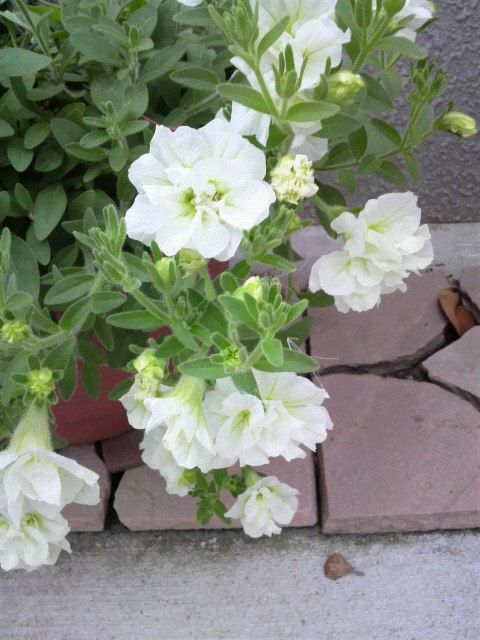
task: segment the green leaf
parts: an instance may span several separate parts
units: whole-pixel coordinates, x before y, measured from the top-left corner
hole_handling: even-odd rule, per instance
[[[62,165],[64,154],[55,143],[47,143],[41,147],[35,161],[35,169],[42,173],[47,173],[53,171]]]
[[[354,192],[356,188],[356,178],[354,172],[350,169],[341,169],[338,175],[339,181],[344,188],[350,193]]]
[[[80,327],[87,318],[90,312],[92,302],[90,296],[79,300],[70,305],[62,316],[59,322],[60,328],[67,332]]]
[[[364,104],[365,109],[380,113],[391,110],[393,106],[393,102],[389,94],[378,80],[367,74],[362,74],[362,78],[366,84],[367,92],[367,97]]]
[[[392,125],[387,122],[380,119],[372,118],[371,122],[379,132],[397,146],[400,146],[402,138],[399,132]]]
[[[87,149],[94,148],[110,140],[110,136],[106,132],[102,130],[95,130],[87,133],[80,139],[79,144],[83,147]]]
[[[71,34],[71,42],[76,49],[88,59],[107,64],[116,64],[118,61],[116,47],[110,41],[91,31],[79,30]]]
[[[76,339],[72,336],[62,342],[50,351],[44,362],[44,366],[54,370],[63,370],[68,366],[68,362],[74,351],[76,344]]]
[[[413,153],[409,151],[405,151],[403,154],[406,166],[413,180],[416,182],[420,179],[420,166]]]
[[[63,378],[61,378],[57,384],[63,400],[67,401],[71,399],[75,390],[77,382],[77,361],[75,355],[75,349],[70,355],[63,370]]]
[[[215,26],[208,10],[206,7],[193,7],[182,10],[173,16],[173,21],[179,24],[188,26],[207,27]]]
[[[188,88],[201,91],[214,91],[219,82],[219,79],[213,71],[200,67],[192,66],[190,67],[186,67],[175,71],[170,74],[170,79],[179,84]]]
[[[181,373],[195,377],[206,379],[214,379],[226,377],[230,374],[225,371],[224,367],[220,364],[212,363],[208,357],[204,357],[202,358],[197,358],[190,360],[188,360],[180,364],[178,368]]]
[[[132,329],[149,332],[159,328],[161,321],[154,315],[148,311],[144,310],[133,310],[114,314],[108,317],[107,321],[110,325],[126,329]]]
[[[36,258],[39,264],[46,266],[50,261],[51,254],[50,250],[50,246],[47,240],[39,241],[36,237],[34,231],[33,224],[31,224],[28,229],[26,235],[26,241]]]
[[[108,154],[109,163],[112,170],[117,173],[121,171],[127,163],[128,157],[128,150],[118,145],[109,151]]]
[[[101,316],[96,316],[94,323],[94,331],[95,335],[103,346],[109,351],[111,352],[115,349],[115,344],[112,329]]]
[[[32,150],[25,148],[23,139],[19,138],[13,138],[8,142],[7,149],[7,155],[10,162],[16,171],[21,172],[25,171],[32,161],[34,154]]]
[[[79,143],[72,142],[74,143],[69,143],[66,147],[67,154],[84,161],[89,162],[98,162],[104,159],[105,155],[105,152],[103,148],[89,149],[85,149],[81,147]]]
[[[141,80],[146,83],[148,83],[163,76],[172,70],[177,62],[182,58],[186,51],[186,45],[179,43],[156,51],[147,61],[141,73]]]
[[[78,142],[86,132],[83,128],[74,122],[65,118],[61,118],[53,118],[50,122],[50,127],[55,138],[62,148],[66,149],[69,144],[73,142]]]
[[[421,60],[427,57],[428,53],[423,47],[405,37],[397,36],[392,36],[382,39],[376,46],[377,49],[383,51],[388,51],[408,57],[417,60]]]
[[[46,305],[55,305],[70,302],[83,296],[91,290],[92,285],[95,280],[96,276],[88,274],[76,274],[65,277],[56,283],[47,293],[44,300]]]
[[[262,351],[268,361],[272,366],[277,367],[281,367],[284,359],[283,348],[282,344],[280,340],[275,338],[264,338],[261,342]]]
[[[39,193],[35,201],[33,213],[35,234],[38,240],[42,240],[48,237],[61,219],[65,211],[67,203],[67,198],[64,190],[61,185],[48,187]]]
[[[235,102],[261,113],[271,115],[271,112],[262,94],[250,87],[245,85],[239,85],[227,83],[217,85],[216,90],[225,100]]]
[[[105,353],[94,346],[87,341],[82,341],[78,340],[78,350],[80,355],[84,361],[90,364],[99,365],[104,364],[106,360]]]
[[[33,202],[28,191],[21,183],[16,183],[14,189],[15,197],[18,203],[23,209],[29,213],[31,213],[33,209]]]
[[[32,303],[32,296],[27,293],[17,291],[8,297],[5,303],[5,308],[10,311],[18,310],[24,308]]]
[[[167,336],[162,343],[156,350],[156,355],[161,358],[168,358],[178,354],[184,349],[184,345],[178,339],[173,336]]]
[[[220,295],[218,298],[218,302],[237,320],[238,320],[254,331],[258,331],[258,326],[256,320],[250,315],[244,302],[232,296],[226,295]]]
[[[53,61],[50,57],[25,49],[18,47],[3,47],[0,51],[0,76],[16,77],[26,75],[32,75],[49,65]]]
[[[290,341],[291,341],[298,346],[303,343],[308,339],[313,322],[313,316],[305,316],[297,322],[289,327],[277,333],[277,338],[286,346],[290,346]]]
[[[90,397],[94,400],[98,400],[101,394],[101,380],[99,370],[97,366],[88,363],[84,363],[82,369],[82,382],[85,389]]]
[[[384,161],[381,165],[377,172],[383,179],[389,182],[399,185],[404,185],[406,181],[405,175],[399,167],[394,163],[390,161]]]
[[[293,273],[295,270],[295,265],[290,261],[280,256],[276,255],[266,255],[268,254],[255,258],[258,262],[274,267],[274,268],[287,273]]]
[[[109,400],[116,401],[125,395],[129,390],[134,382],[133,378],[128,378],[117,385],[112,389],[108,395]]]
[[[309,307],[314,308],[324,308],[330,306],[334,304],[334,297],[321,290],[314,293],[309,292],[302,294],[301,298],[307,299],[309,303]]]
[[[334,116],[339,110],[339,106],[329,103],[317,101],[305,101],[292,105],[288,110],[286,116],[287,120],[295,122],[308,122],[319,121]]]
[[[32,149],[38,146],[49,136],[50,132],[50,127],[48,123],[44,122],[38,122],[29,127],[25,133],[24,140],[24,146],[28,149]]]
[[[13,135],[14,134],[14,130],[10,124],[4,120],[0,119],[0,138],[9,137]]]
[[[239,372],[233,375],[232,378],[235,385],[239,391],[253,395],[259,396],[259,392],[257,384],[254,376],[251,370],[247,371]]]
[[[18,291],[22,291],[30,294],[34,299],[38,298],[40,287],[40,279],[37,261],[31,249],[25,241],[17,236],[12,235],[11,242],[11,258],[10,273],[15,274],[16,287]]]
[[[359,159],[365,154],[367,147],[368,142],[368,138],[366,130],[363,125],[361,128],[351,133],[348,138],[349,145],[352,152],[355,157]]]
[[[109,291],[104,291],[93,294],[92,299],[92,311],[95,313],[105,313],[114,309],[123,304],[126,300],[126,296],[119,292]]]
[[[315,137],[331,139],[341,137],[346,137],[351,133],[358,130],[362,127],[362,123],[354,118],[339,113],[327,119],[322,125],[322,129],[314,135]]]
[[[299,351],[287,349],[283,348],[283,362],[281,367],[272,365],[268,360],[262,358],[255,363],[255,368],[262,371],[275,372],[285,371],[299,373],[310,373],[318,369],[318,364],[315,359]]]
[[[267,51],[280,37],[284,32],[287,27],[291,17],[287,15],[283,18],[270,29],[261,39],[257,49],[257,56],[259,60]]]

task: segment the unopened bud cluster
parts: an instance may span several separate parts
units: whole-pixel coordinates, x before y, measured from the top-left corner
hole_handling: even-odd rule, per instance
[[[444,116],[441,121],[441,128],[461,137],[466,138],[477,134],[477,125],[475,119],[472,117],[460,112],[456,112],[452,111]]]
[[[13,320],[5,322],[1,329],[1,335],[2,341],[12,345],[19,344],[25,340],[30,334],[30,329],[29,325],[19,320]]]
[[[360,75],[344,70],[334,74],[328,79],[328,97],[329,101],[339,104],[347,102],[353,99],[358,92],[363,89],[365,85],[364,81]]]

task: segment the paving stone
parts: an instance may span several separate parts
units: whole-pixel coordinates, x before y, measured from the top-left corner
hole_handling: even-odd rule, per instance
[[[75,532],[92,531],[100,531],[104,529],[105,518],[110,494],[110,476],[103,462],[95,451],[94,445],[81,445],[77,446],[69,446],[61,451],[62,455],[74,459],[79,463],[99,474],[100,494],[100,503],[92,506],[76,504],[73,503],[66,506],[62,513],[69,523],[71,530]]]
[[[366,312],[358,313],[352,311],[346,314],[339,313],[334,306],[323,309],[311,310],[314,320],[311,337],[311,354],[320,360],[320,371],[332,371],[347,365],[356,367],[378,365],[376,369],[369,369],[376,372],[401,369],[423,359],[444,345],[445,341],[443,334],[447,322],[438,305],[438,295],[447,285],[446,279],[440,269],[420,275],[411,275],[408,279],[408,289],[406,293],[397,292],[383,296],[379,307]]]
[[[459,339],[434,354],[422,363],[432,380],[435,380],[447,385],[453,389],[459,389],[475,396],[480,400],[480,326],[474,326]]]
[[[218,519],[214,517],[208,525],[200,525],[196,520],[196,507],[193,499],[189,496],[183,497],[168,494],[165,490],[165,482],[158,472],[143,465],[126,471],[115,494],[114,507],[122,523],[131,530],[199,529],[201,528],[216,529],[227,527]],[[290,526],[311,526],[318,523],[314,463],[313,456],[309,455],[304,459],[288,463],[279,457],[267,465],[258,469],[264,473],[275,476],[299,490],[299,508]]]
[[[431,383],[364,375],[338,374],[323,379],[329,394],[328,409],[334,423],[333,431],[320,448],[322,528],[325,533],[366,533],[480,527],[480,413],[469,403]]]
[[[142,464],[141,453],[139,446],[144,434],[143,431],[133,430],[124,434],[102,441],[102,452],[104,461],[108,471],[112,473],[125,470]]]
[[[477,318],[480,320],[479,316],[480,312],[480,266],[477,266],[462,270],[459,275],[460,288],[465,293],[466,293],[471,302],[475,305]],[[478,259],[480,260],[480,255]]]

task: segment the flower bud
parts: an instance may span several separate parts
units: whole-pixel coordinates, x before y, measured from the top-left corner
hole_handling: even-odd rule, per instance
[[[19,344],[25,340],[30,334],[30,329],[29,325],[19,320],[13,320],[5,322],[1,329],[1,336],[3,341],[9,344]]]
[[[460,112],[456,112],[452,111],[443,117],[440,123],[441,128],[461,137],[466,138],[477,134],[477,125],[475,119],[472,117]]]
[[[297,155],[287,155],[281,158],[275,167],[271,170],[271,184],[276,193],[278,200],[282,202],[286,202],[293,205],[299,204],[302,200],[315,194],[318,189],[314,181],[314,173],[312,164],[305,155],[299,154]]]
[[[362,78],[359,74],[355,74],[347,70],[337,72],[328,79],[329,90],[328,97],[329,101],[340,104],[352,100],[359,91],[364,88],[365,84]]]
[[[154,383],[156,384],[164,378],[166,365],[165,360],[156,356],[154,349],[146,349],[136,358],[133,364],[134,368],[139,374],[142,386],[143,386],[149,383]]]
[[[261,278],[258,276],[252,276],[246,280],[244,284],[237,289],[233,294],[233,296],[239,299],[243,298],[244,293],[248,293],[250,295],[256,300],[258,301],[262,299],[264,294],[263,286]]]
[[[28,376],[27,387],[29,393],[33,396],[40,400],[45,400],[54,393],[55,384],[52,372],[50,369],[45,368],[31,371]]]
[[[169,291],[174,287],[177,279],[177,267],[174,259],[170,257],[164,257],[156,262],[155,267],[160,277],[160,281],[164,290]]]
[[[179,265],[185,273],[195,273],[199,271],[202,267],[206,265],[207,261],[196,251],[192,249],[182,249],[179,253]]]

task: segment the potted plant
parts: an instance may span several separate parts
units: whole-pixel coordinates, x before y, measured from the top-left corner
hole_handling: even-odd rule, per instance
[[[357,181],[374,174],[397,186],[420,177],[413,149],[434,133],[445,131],[466,137],[476,132],[474,119],[453,110],[453,103],[438,111],[433,104],[446,88],[446,77],[416,41],[416,34],[436,18],[431,4],[421,0],[350,0],[328,1],[270,0],[225,2],[189,0],[95,2],[75,0],[30,5],[18,0],[13,9],[0,12],[3,48],[0,52],[0,142],[3,148],[0,201],[1,238],[0,283],[2,439],[6,448],[0,454],[0,560],[4,569],[54,562],[63,547],[68,526],[59,512],[68,501],[95,502],[95,475],[52,451],[60,444],[50,434],[56,415],[61,433],[76,442],[112,436],[111,425],[125,430],[124,411],[132,427],[144,429],[143,459],[167,478],[167,490],[197,499],[199,520],[239,518],[249,536],[278,533],[296,511],[296,491],[272,477],[262,477],[253,468],[280,454],[290,461],[323,440],[332,425],[323,403],[327,394],[302,375],[316,371],[317,363],[299,348],[309,335],[308,306],[336,305],[340,312],[367,310],[378,304],[382,295],[401,288],[409,273],[426,267],[433,258],[427,225],[420,225],[420,210],[412,192],[387,193],[363,206],[349,206],[337,185],[354,195]],[[313,202],[319,223],[331,234],[345,239],[344,249],[320,258],[311,271],[309,293],[295,290],[295,257],[290,236],[312,222],[299,215],[307,198]],[[266,265],[289,275],[286,292],[276,277],[251,276],[254,265]],[[43,531],[43,549],[25,550],[31,528]],[[389,118],[397,106],[408,109],[408,123],[400,130]],[[220,276],[208,270],[209,262],[236,258]],[[222,493],[229,492],[237,502],[227,513]],[[229,468],[240,462],[239,474]]]

